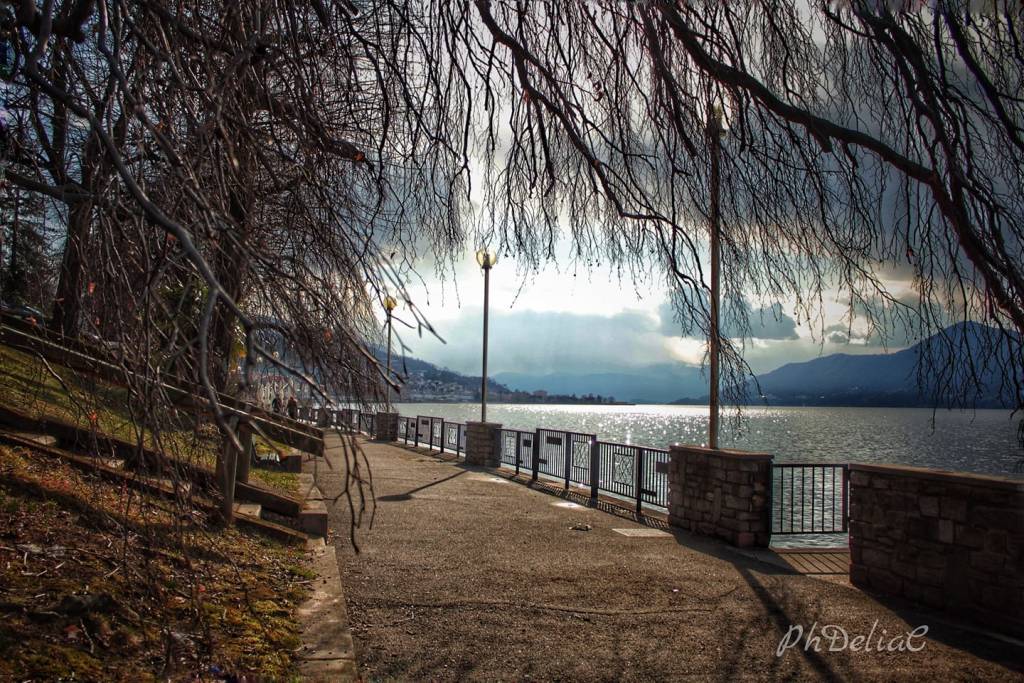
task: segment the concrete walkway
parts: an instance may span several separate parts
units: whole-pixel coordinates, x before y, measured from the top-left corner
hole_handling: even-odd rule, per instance
[[[955,625],[937,614],[892,602],[882,603],[840,581],[826,581],[802,575],[696,536],[666,533],[599,510],[565,506],[564,500],[494,475],[398,446],[362,443],[371,468],[378,505],[372,527],[357,531],[362,552],[355,554],[347,538],[348,508],[343,499],[332,505],[331,527],[341,568],[360,672],[368,680],[523,680],[829,679],[1023,680],[1024,646]],[[870,651],[828,651],[830,640],[806,639],[777,657],[776,650],[792,624],[810,630],[813,624],[843,628],[849,639],[870,634]],[[338,440],[328,450],[332,467],[319,476],[327,498],[340,494],[343,464]],[[928,636],[910,641],[919,652],[876,651],[920,625],[929,626]],[[832,630],[837,648],[843,642],[838,630]]]

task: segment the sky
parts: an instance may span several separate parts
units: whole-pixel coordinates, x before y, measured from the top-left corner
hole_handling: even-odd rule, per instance
[[[524,275],[513,257],[503,256],[491,271],[488,375],[509,372],[539,374],[562,372],[577,374],[626,370],[632,367],[669,363],[700,365],[706,356],[706,341],[687,333],[673,317],[668,288],[659,274],[639,283],[618,279],[605,269],[560,271],[553,262],[536,274]],[[425,282],[409,282],[408,293],[443,340],[396,323],[395,328],[410,355],[467,375],[481,374],[483,276],[471,250],[455,262],[454,273],[443,279],[419,271]],[[845,321],[846,306],[837,299],[826,303],[821,322],[812,329],[797,323],[791,303],[771,302],[751,306],[752,338],[744,340],[744,356],[755,373],[767,372],[789,362],[802,361],[834,353],[880,353],[896,351],[911,343],[897,334],[884,341],[866,337],[860,321]],[[916,298],[910,283],[896,274],[887,283],[895,294]],[[401,308],[395,313],[398,320],[408,319]]]
[[[546,374],[557,373],[585,374],[626,370],[633,367],[674,363],[700,367],[706,360],[707,342],[699,333],[696,337],[675,320],[670,303],[670,292],[663,273],[657,272],[640,282],[617,277],[607,266],[559,268],[559,264],[569,263],[568,224],[562,216],[563,243],[555,245],[556,258],[536,272],[505,254],[491,272],[488,372],[491,377],[500,373]],[[470,376],[481,373],[483,276],[475,260],[476,244],[468,244],[464,253],[439,277],[429,259],[415,264],[419,278],[406,283],[408,295],[441,338],[399,325],[395,326],[409,355]],[[825,292],[824,310],[818,311],[813,329],[798,322],[793,301],[749,301],[752,338],[742,339],[743,356],[754,373],[765,373],[783,365],[835,353],[883,353],[901,350],[912,343],[905,333],[891,332],[885,340],[868,334],[865,320],[848,319],[848,308],[839,292]],[[915,306],[917,299],[908,271],[893,270],[879,275],[891,294]],[[471,203],[478,211],[487,200],[480,181],[484,160],[473,156],[469,163],[474,179]],[[507,114],[498,115],[499,138],[508,139]],[[403,319],[402,309],[395,312],[397,319]]]

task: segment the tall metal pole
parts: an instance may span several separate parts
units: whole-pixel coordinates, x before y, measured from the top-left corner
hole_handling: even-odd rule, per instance
[[[487,366],[488,344],[488,320],[489,298],[489,279],[490,263],[483,266],[485,279],[484,294],[483,331],[482,368],[481,393],[481,422],[486,422],[487,392]]]
[[[386,376],[388,381],[386,386],[387,394],[387,412],[390,413],[392,408],[391,361],[392,339],[392,314],[391,310],[387,310],[387,332],[388,330],[387,343]]]
[[[710,181],[710,243],[711,269],[710,338],[709,343],[710,359],[709,432],[708,436],[710,448],[718,448],[719,424],[719,383],[720,337],[719,319],[720,297],[720,143],[722,129],[721,114],[716,108],[710,111],[707,130],[709,138],[711,158]]]

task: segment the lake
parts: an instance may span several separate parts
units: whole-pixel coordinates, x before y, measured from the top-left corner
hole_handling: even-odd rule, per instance
[[[731,413],[724,413],[720,443],[722,447],[773,453],[776,462],[798,462],[899,464],[1024,478],[1014,467],[1024,455],[1017,442],[1016,429],[1020,418],[1012,419],[1008,410],[986,410],[955,412],[913,408],[745,407],[738,424]],[[706,443],[707,407],[662,405],[600,406],[520,404],[488,404],[488,419],[505,427],[531,431],[541,427],[597,434],[599,440],[666,448],[673,443]],[[479,419],[478,403],[400,403],[395,406],[403,416],[429,415],[460,422]]]

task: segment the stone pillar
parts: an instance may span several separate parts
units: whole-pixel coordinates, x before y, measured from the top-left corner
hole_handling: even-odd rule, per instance
[[[398,433],[399,413],[394,413],[379,412],[374,414],[374,440],[379,441],[397,441],[398,437]]]
[[[670,460],[668,465],[669,501],[668,510],[670,524],[698,534],[720,538],[739,547],[768,546],[770,541],[770,494],[772,456],[768,454],[716,449],[694,446],[675,445],[670,448]]]
[[[466,464],[487,467],[500,467],[500,434],[502,425],[488,422],[466,422]]]

